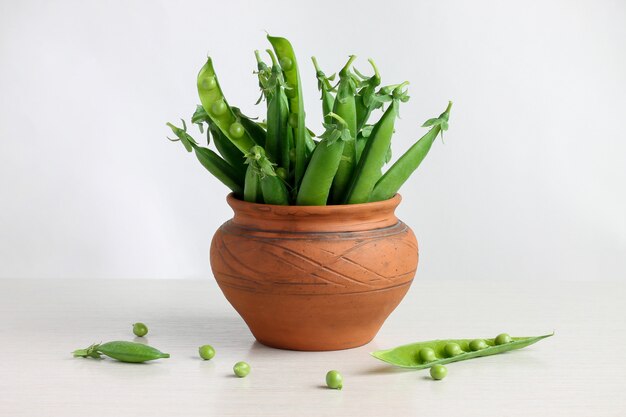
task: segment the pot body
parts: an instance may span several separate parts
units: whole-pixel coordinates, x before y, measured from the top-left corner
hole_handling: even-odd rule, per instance
[[[394,212],[401,199],[399,195],[387,201],[363,204],[338,206],[278,206],[248,203],[229,195],[228,202],[235,212],[234,218],[223,224],[214,235],[211,246],[210,259],[214,275],[226,298],[242,317],[257,340],[268,346],[285,349],[315,351],[352,348],[368,343],[376,334],[385,320],[406,294],[415,274],[418,261],[418,249],[415,237],[410,228],[396,218]]]

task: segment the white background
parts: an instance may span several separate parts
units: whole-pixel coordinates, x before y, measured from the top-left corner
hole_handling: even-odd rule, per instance
[[[319,133],[320,108],[310,56],[315,54],[328,74],[339,69],[349,54],[359,55],[358,68],[367,71],[366,58],[373,57],[382,71],[384,84],[410,80],[411,101],[402,107],[394,145],[396,157],[425,131],[418,127],[425,119],[439,115],[450,98],[455,102],[445,145],[438,141],[417,173],[401,191],[404,197],[398,215],[414,229],[420,243],[421,262],[417,278],[531,280],[536,279],[623,280],[626,267],[626,137],[623,126],[626,114],[626,4],[621,1],[383,1],[336,2],[322,1],[175,1],[0,1],[0,277],[35,278],[195,278],[211,276],[206,255],[213,231],[231,215],[224,199],[226,191],[180,144],[167,142],[165,122],[189,118],[196,104],[195,75],[210,52],[229,100],[251,115],[260,115],[252,50],[267,47],[265,32],[288,37],[294,44],[301,68],[309,126]]]

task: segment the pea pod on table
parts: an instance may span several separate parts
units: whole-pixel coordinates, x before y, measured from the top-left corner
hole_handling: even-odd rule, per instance
[[[511,340],[506,343],[497,344],[498,338],[490,339],[458,339],[426,341],[401,346],[391,349],[375,351],[370,354],[378,359],[399,367],[415,369],[423,369],[430,368],[435,365],[442,365],[454,362],[466,360],[484,356],[488,356],[523,348],[554,335],[554,333],[545,335],[532,337],[512,337],[506,338],[499,336],[501,340]],[[478,340],[482,341],[471,346],[470,345]],[[477,350],[472,350],[472,347],[481,347]]]
[[[85,349],[79,349],[73,352],[74,357],[84,357],[101,358],[102,354],[122,362],[135,363],[139,363],[163,358],[167,358],[171,357],[168,353],[164,353],[153,347],[139,343],[124,341],[114,341],[101,344],[94,344]]]

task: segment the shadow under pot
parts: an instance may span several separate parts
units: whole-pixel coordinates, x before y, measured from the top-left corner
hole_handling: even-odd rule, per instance
[[[411,229],[397,218],[394,213],[402,198],[398,194],[389,200],[364,204],[325,206],[278,206],[244,202],[230,194],[226,199],[234,212],[234,217],[219,228],[212,239],[210,258],[213,273],[226,298],[245,321],[256,339],[264,345],[284,349],[312,351],[337,350],[358,347],[372,340],[386,319],[404,297],[414,277],[418,261],[417,241]]]

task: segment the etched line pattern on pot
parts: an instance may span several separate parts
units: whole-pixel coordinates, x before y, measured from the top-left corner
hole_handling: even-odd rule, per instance
[[[291,233],[275,233],[283,238],[258,237],[256,233],[248,234],[249,229],[241,230],[238,226],[230,224],[216,234],[211,253],[214,273],[220,284],[252,292],[295,294],[312,294],[368,292],[410,283],[415,274],[418,258],[416,241],[409,228],[400,222],[393,230],[364,232],[341,233],[322,236],[314,233],[306,236],[300,232],[294,240]]]
[[[267,239],[278,240],[282,240],[287,238],[293,240],[298,239],[309,240],[320,239],[324,240],[335,239],[342,239],[353,240],[356,233],[367,233],[377,237],[390,236],[409,230],[409,227],[404,223],[400,221],[393,225],[383,227],[365,231],[353,231],[327,232],[321,231],[317,232],[305,231],[279,231],[281,232],[264,230],[248,226],[243,226],[236,224],[230,219],[222,227],[230,234],[236,234],[240,236],[250,237],[252,236]]]

